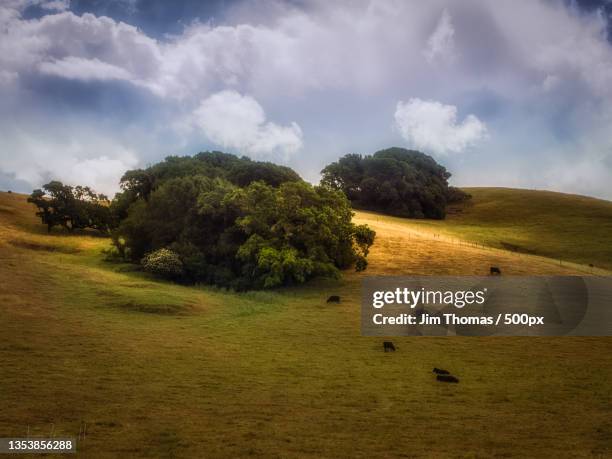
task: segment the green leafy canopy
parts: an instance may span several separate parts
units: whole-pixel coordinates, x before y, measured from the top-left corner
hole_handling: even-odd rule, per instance
[[[46,224],[49,232],[57,225],[69,230],[92,228],[106,234],[114,226],[115,222],[110,207],[110,202],[105,195],[96,193],[88,187],[64,185],[61,181],[51,181],[39,189],[34,190],[27,200],[38,208],[37,214],[41,219],[42,223]]]
[[[171,158],[146,170],[125,173],[122,183],[124,190],[112,203],[124,215],[115,233],[117,249],[136,262],[149,253],[166,248],[177,254],[182,264],[184,280],[214,284],[238,289],[265,288],[302,283],[317,276],[337,277],[341,270],[353,266],[358,270],[366,269],[369,246],[373,244],[375,234],[370,228],[353,224],[350,203],[341,192],[322,186],[313,186],[303,181],[290,169],[268,163],[261,163],[215,152],[199,154],[191,158]]]
[[[321,183],[325,186],[342,191],[352,203],[354,207],[377,211],[403,217],[441,219],[445,217],[447,204],[464,200],[470,197],[460,190],[447,184],[451,174],[431,157],[417,151],[400,148],[389,148],[370,155],[349,154],[324,168],[322,172],[323,177]]]

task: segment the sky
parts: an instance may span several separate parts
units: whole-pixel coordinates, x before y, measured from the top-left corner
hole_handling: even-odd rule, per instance
[[[101,0],[0,0],[0,189],[27,192],[53,179],[90,186],[110,195],[119,190],[119,179],[126,170],[152,165],[169,155],[191,155],[200,151],[219,150],[289,165],[311,182],[319,182],[321,168],[348,153],[370,154],[393,145],[418,150],[432,156],[452,173],[451,183],[458,186],[502,186],[561,191],[612,199],[612,0],[414,0],[294,1]]]

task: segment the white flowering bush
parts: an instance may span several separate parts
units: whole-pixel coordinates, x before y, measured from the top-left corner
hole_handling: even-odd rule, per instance
[[[183,274],[183,264],[178,254],[171,250],[170,249],[162,248],[148,254],[142,259],[141,263],[145,271],[169,279],[173,279],[180,278]]]

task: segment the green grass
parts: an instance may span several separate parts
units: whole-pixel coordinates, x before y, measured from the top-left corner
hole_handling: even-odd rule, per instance
[[[445,221],[412,221],[417,225],[455,237],[496,247],[555,258],[587,265],[591,264],[606,269],[612,269],[612,202],[581,196],[553,192],[502,188],[465,188],[473,197],[467,204],[454,207]]]
[[[476,457],[504,456],[511,457],[602,457],[612,454],[611,387],[610,338],[392,338],[399,352],[384,354],[380,339],[360,337],[359,308],[361,274],[347,273],[341,281],[319,281],[297,288],[237,294],[207,287],[188,287],[157,281],[140,272],[125,272],[122,265],[104,262],[101,253],[109,241],[89,234],[46,234],[22,196],[0,194],[0,436],[48,435],[52,427],[56,435],[77,435],[83,422],[87,424],[87,436],[78,449],[88,457],[407,457],[423,456]],[[374,221],[379,237],[372,251],[370,274],[475,273],[495,262],[511,273],[574,273],[571,268],[552,261],[435,240],[412,233],[413,223]],[[451,369],[462,381],[457,385],[437,384],[430,370],[435,366]],[[330,306],[324,302],[329,294],[341,294],[342,304]]]

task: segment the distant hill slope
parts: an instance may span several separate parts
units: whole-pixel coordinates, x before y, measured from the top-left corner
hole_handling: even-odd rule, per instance
[[[450,208],[446,221],[409,220],[410,224],[417,228],[490,246],[525,253],[529,253],[603,268],[612,270],[612,202],[588,197],[545,191],[503,188],[463,188],[473,196],[469,202]]]

